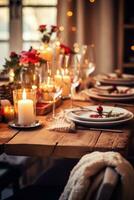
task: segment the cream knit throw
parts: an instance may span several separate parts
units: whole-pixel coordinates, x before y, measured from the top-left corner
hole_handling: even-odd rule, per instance
[[[115,168],[116,172],[121,175],[122,191],[122,199],[120,200],[134,200],[134,188],[133,190],[134,184],[134,170],[133,168],[128,161],[123,158],[119,153],[113,152],[93,152],[82,157],[75,167],[71,171],[69,179],[65,187],[63,192],[60,197],[59,200],[84,200],[84,197],[88,189],[90,189],[91,181],[91,177],[98,173],[100,171],[105,167],[110,166],[114,168]]]

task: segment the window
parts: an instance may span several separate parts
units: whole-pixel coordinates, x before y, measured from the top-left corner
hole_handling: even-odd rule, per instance
[[[18,52],[22,50],[22,49],[29,50],[27,49],[31,46],[37,47],[35,46],[39,45],[40,39],[40,34],[38,30],[38,26],[41,24],[56,25],[57,23],[57,0],[20,0],[16,1],[12,0],[0,0],[0,22],[1,20],[0,27],[0,69],[4,62],[4,58],[8,56],[9,52],[9,51],[13,51],[13,50]]]
[[[7,55],[9,51],[9,14],[8,1],[2,0],[4,1],[0,0],[0,70],[1,68],[2,63],[3,65],[4,59]]]
[[[40,24],[44,24],[53,25],[57,24],[57,0],[24,0],[23,3],[23,42],[23,48],[26,49],[30,46],[37,46],[40,39],[40,33],[37,31]]]

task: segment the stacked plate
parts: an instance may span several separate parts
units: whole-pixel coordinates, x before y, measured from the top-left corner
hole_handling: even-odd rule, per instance
[[[107,106],[102,106],[103,110],[102,115],[99,114],[97,110],[98,106],[87,106],[89,107],[76,108],[69,111],[68,111],[66,115],[68,119],[73,121],[78,124],[91,127],[108,127],[110,126],[122,124],[132,119],[133,117],[133,113],[125,109],[117,107]]]
[[[127,87],[121,86],[114,87],[112,86],[99,86],[94,88],[93,88],[85,91],[86,95],[87,95],[91,98],[96,100],[105,101],[123,102],[134,100],[134,88]]]
[[[116,76],[118,75],[114,73],[109,73],[111,74],[104,74],[96,76],[96,80],[103,84],[116,85],[121,85],[130,86],[134,85],[134,75],[128,74],[122,74],[122,76],[120,77]]]

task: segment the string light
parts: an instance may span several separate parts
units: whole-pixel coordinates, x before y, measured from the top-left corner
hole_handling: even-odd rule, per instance
[[[71,11],[67,11],[67,15],[68,17],[72,17],[73,16],[73,12]]]
[[[133,52],[134,50],[134,45],[133,45],[130,47]]]
[[[72,26],[71,30],[74,32],[76,32],[76,30],[77,30],[75,26]]]
[[[60,26],[59,29],[60,31],[64,31],[64,27],[62,26]]]
[[[96,1],[94,0],[88,0],[91,2],[89,3],[94,3]]]

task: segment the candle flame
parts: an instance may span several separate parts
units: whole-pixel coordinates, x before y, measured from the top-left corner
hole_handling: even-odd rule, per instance
[[[24,101],[26,98],[26,90],[24,88],[23,90],[22,97]]]
[[[57,68],[57,75],[60,75],[60,72]]]

